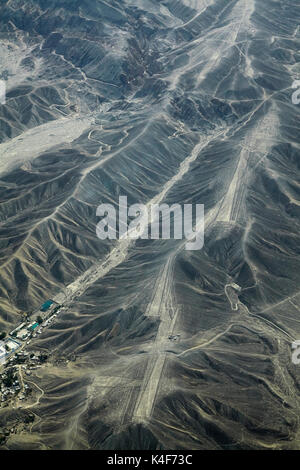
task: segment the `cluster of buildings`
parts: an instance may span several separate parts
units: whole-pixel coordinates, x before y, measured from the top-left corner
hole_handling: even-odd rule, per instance
[[[53,321],[59,312],[61,307],[61,306],[49,298],[38,310],[33,313],[28,321],[23,322],[10,332],[8,337],[4,340],[0,342],[0,365],[6,363],[9,356],[10,356],[23,345],[23,342],[30,343],[31,338],[35,338],[37,335],[42,333],[43,328],[49,326]]]
[[[20,351],[6,361],[7,367],[1,375],[0,373],[0,402],[5,402],[16,397],[20,400],[24,400],[31,391],[31,389],[22,379],[22,385],[21,387],[19,375],[24,373],[29,376],[31,375],[31,371],[38,368],[48,359],[48,355],[42,354],[38,355],[24,351]]]
[[[22,388],[20,382],[18,375],[13,367],[5,370],[0,376],[0,397],[1,403],[5,402],[17,397],[17,395],[20,400],[24,400],[26,396],[31,390],[28,384],[24,384]]]
[[[21,324],[15,329],[11,332],[10,331],[10,336],[18,339],[24,341],[29,338],[30,334],[31,336],[39,326],[39,322],[37,322],[33,321],[33,322],[29,324],[25,323],[25,322]]]
[[[19,381],[17,377],[10,368],[0,375],[0,388],[1,402],[3,402],[11,398],[15,395],[19,394],[19,393],[21,389]]]
[[[5,363],[7,356],[10,355],[18,349],[21,345],[19,342],[11,338],[8,338],[4,341],[0,341],[0,365]]]

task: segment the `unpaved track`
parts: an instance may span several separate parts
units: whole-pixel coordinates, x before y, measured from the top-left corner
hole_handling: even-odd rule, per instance
[[[169,343],[168,336],[172,334],[175,326],[178,310],[173,305],[172,282],[172,272],[174,259],[172,256],[168,261],[161,273],[156,284],[157,288],[151,301],[146,310],[146,315],[150,317],[159,317],[160,323],[157,334],[153,342],[148,362],[140,392],[133,414],[133,421],[141,422],[150,419],[158,390],[166,359],[166,354],[165,350]]]

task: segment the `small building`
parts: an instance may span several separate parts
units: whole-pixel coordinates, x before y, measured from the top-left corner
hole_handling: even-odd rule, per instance
[[[170,341],[175,341],[179,340],[179,339],[181,335],[179,334],[175,335],[169,335],[168,338]]]
[[[18,331],[22,329],[23,327],[24,329],[25,323],[22,323],[12,331],[10,333],[11,336],[16,336]]]
[[[0,341],[0,364],[4,363],[5,358],[6,354],[5,343],[2,341]]]
[[[40,323],[36,322],[32,324],[28,327],[28,331],[29,329],[32,333],[39,325],[39,324]]]
[[[22,328],[24,329],[19,330],[17,333],[16,337],[19,339],[24,340],[28,338],[29,334],[29,333],[26,328]]]
[[[41,306],[40,311],[45,312],[49,310],[51,306],[55,303],[53,300],[50,299],[48,300]]]

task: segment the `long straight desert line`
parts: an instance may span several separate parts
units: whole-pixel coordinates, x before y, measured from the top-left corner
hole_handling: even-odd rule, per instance
[[[133,416],[136,421],[142,420],[141,421],[148,419],[151,415],[154,403],[155,398],[158,388],[166,357],[166,353],[161,353],[163,354],[158,355],[154,361],[154,364],[151,356],[148,361],[148,366],[146,371],[142,388]]]
[[[57,295],[54,300],[60,303],[72,300],[75,294],[80,295],[91,285],[99,279],[103,277],[127,259],[129,248],[135,244],[135,239],[120,239],[104,261],[95,264],[73,282],[66,287],[65,290]],[[191,163],[195,161],[200,153],[210,142],[224,133],[227,129],[221,129],[223,130],[209,137],[206,137],[196,144],[191,153],[180,165],[179,170],[164,186],[161,192],[156,196],[150,200],[146,206],[149,213],[152,205],[161,203],[168,192],[189,170]],[[145,221],[140,230],[145,230],[149,222]]]

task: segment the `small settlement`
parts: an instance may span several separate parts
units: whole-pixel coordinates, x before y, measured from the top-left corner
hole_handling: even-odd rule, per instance
[[[25,351],[25,346],[30,344],[31,340],[41,333],[45,327],[50,326],[57,316],[63,306],[61,306],[49,298],[39,309],[35,311],[24,321],[13,330],[0,343],[0,367],[3,365],[4,369],[0,376],[0,403],[6,402],[9,399],[17,395],[19,400],[23,400],[30,391],[30,387],[26,384],[20,384],[20,373],[21,369],[27,375],[31,375],[31,370],[40,367],[42,363],[46,361],[47,356],[43,354],[37,355]]]

